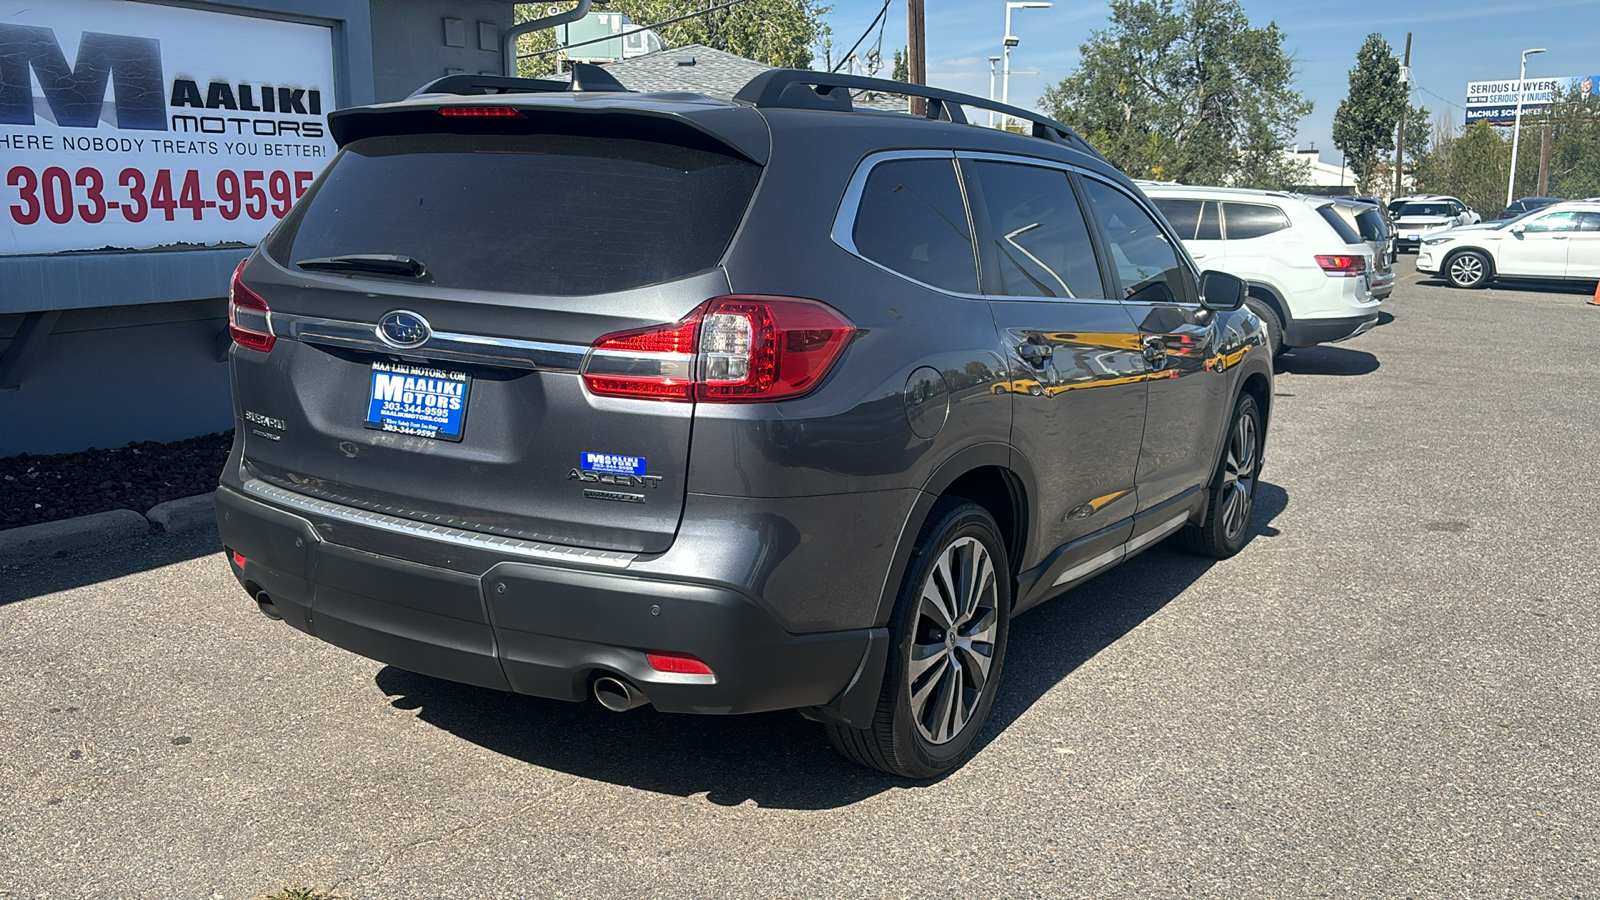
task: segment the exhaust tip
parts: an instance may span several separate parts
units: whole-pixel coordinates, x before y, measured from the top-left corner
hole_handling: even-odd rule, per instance
[[[611,676],[602,676],[594,681],[592,691],[595,698],[603,707],[613,712],[621,713],[649,703],[648,698],[639,690],[624,680]]]
[[[272,602],[270,596],[263,591],[256,594],[255,599],[262,614],[272,620],[281,621],[283,617]]]

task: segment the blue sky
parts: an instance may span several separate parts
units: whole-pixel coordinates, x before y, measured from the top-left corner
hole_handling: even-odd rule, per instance
[[[1324,1],[1244,0],[1243,7],[1255,27],[1274,20],[1286,34],[1285,47],[1296,59],[1296,86],[1316,107],[1300,124],[1298,139],[1303,147],[1314,142],[1326,161],[1337,161],[1331,137],[1333,115],[1348,89],[1348,73],[1365,38],[1370,32],[1382,33],[1400,55],[1408,30],[1412,32],[1412,100],[1436,115],[1446,111],[1460,124],[1467,81],[1516,78],[1521,50],[1544,46],[1546,53],[1529,57],[1528,77],[1600,75],[1600,0],[1420,0],[1410,3],[1375,0]],[[1056,0],[1052,8],[1013,11],[1013,30],[1022,42],[1012,53],[1011,100],[1016,105],[1034,109],[1043,91],[1074,71],[1082,44],[1092,32],[1109,26],[1109,5],[1095,0]],[[988,56],[999,55],[1004,22],[1004,0],[925,0],[929,84],[987,97],[989,86]],[[838,53],[848,49],[882,6],[882,0],[837,0],[828,18]],[[885,59],[905,41],[905,1],[891,0],[883,37]],[[863,49],[875,42],[876,30]]]

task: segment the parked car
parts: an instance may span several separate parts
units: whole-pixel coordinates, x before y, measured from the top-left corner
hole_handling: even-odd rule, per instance
[[[811,71],[768,70],[728,101],[693,94],[628,94],[600,68],[577,64],[572,84],[450,75],[402,102],[339,110],[328,121],[341,151],[234,277],[230,303],[236,439],[217,494],[220,533],[235,576],[262,610],[315,637],[401,668],[475,685],[626,710],[647,703],[667,712],[730,714],[799,708],[852,760],[909,778],[946,773],[969,753],[997,694],[1011,618],[1172,535],[1194,552],[1226,558],[1246,542],[1274,392],[1265,333],[1233,275],[1199,271],[1142,192],[1066,126],[1022,110],[942,90]],[[929,117],[854,112],[853,90],[923,95]],[[962,103],[1032,123],[1029,136],[965,124]]]
[[[1367,196],[1357,196],[1350,199],[1377,207],[1382,215],[1390,235],[1389,248],[1389,260],[1392,265],[1397,259],[1397,252],[1394,239],[1395,235],[1394,218],[1390,210],[1389,204],[1380,198]]]
[[[1561,201],[1557,198],[1539,197],[1530,197],[1517,200],[1495,217],[1502,220],[1515,218],[1535,209],[1541,208]]]
[[[1360,236],[1372,250],[1374,267],[1370,280],[1370,288],[1374,297],[1380,300],[1386,299],[1391,295],[1396,277],[1392,264],[1395,257],[1393,233],[1389,229],[1387,215],[1381,206],[1344,198],[1334,198],[1333,208]]]
[[[1401,251],[1415,251],[1425,237],[1438,231],[1463,225],[1475,224],[1481,221],[1481,216],[1456,198],[1445,195],[1420,195],[1391,202],[1390,208],[1394,216],[1397,235],[1397,249]]]
[[[1586,281],[1600,280],[1600,202],[1565,201],[1540,208],[1517,218],[1452,229],[1426,239],[1417,257],[1417,271],[1441,275],[1456,288],[1479,288],[1499,278]]]
[[[1273,352],[1348,339],[1367,331],[1377,322],[1379,301],[1372,294],[1370,278],[1375,268],[1373,250],[1338,212],[1332,199],[1250,189],[1143,184],[1145,192],[1179,232],[1194,259],[1245,279],[1249,296],[1245,304],[1265,321]]]

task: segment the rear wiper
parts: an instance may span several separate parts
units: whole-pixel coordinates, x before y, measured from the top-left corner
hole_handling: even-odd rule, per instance
[[[296,262],[296,266],[303,269],[342,272],[358,272],[385,275],[425,281],[432,280],[423,263],[409,256],[384,254],[350,254],[338,256],[306,259]]]

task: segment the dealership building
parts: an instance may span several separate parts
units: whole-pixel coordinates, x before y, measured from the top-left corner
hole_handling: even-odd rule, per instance
[[[231,272],[325,166],[335,149],[327,130],[327,112],[340,107],[399,99],[444,74],[503,72],[502,42],[513,21],[513,3],[494,0],[261,0],[229,3],[138,0],[51,0],[10,6],[0,19],[0,193],[0,457],[117,446],[136,440],[173,440],[232,428],[225,296]]]

